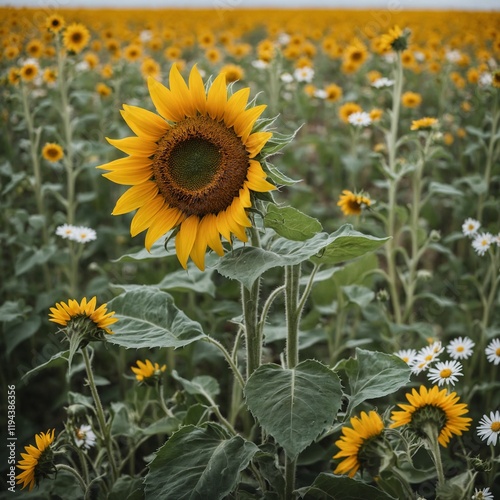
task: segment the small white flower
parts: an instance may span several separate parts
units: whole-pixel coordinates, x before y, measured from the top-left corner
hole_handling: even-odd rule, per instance
[[[393,86],[392,85],[394,84],[394,80],[389,79],[385,77],[381,77],[376,80],[372,83],[372,86],[378,89],[380,88]]]
[[[395,52],[390,52],[383,55],[383,59],[388,63],[391,64],[395,62],[397,57]]]
[[[426,58],[425,54],[423,52],[419,51],[415,51],[414,54],[415,59],[419,62],[424,62]]]
[[[452,340],[446,348],[449,355],[454,359],[468,359],[473,353],[473,348],[475,344],[470,338],[466,337],[459,337]]]
[[[288,44],[291,38],[289,34],[282,32],[284,33],[280,33],[278,37],[278,43],[283,46]]]
[[[418,374],[427,369],[434,361],[439,361],[438,356],[442,353],[444,349],[442,345],[441,341],[437,341],[423,348],[418,352],[413,365],[412,366],[412,373]]]
[[[75,442],[78,447],[87,450],[96,445],[96,435],[92,430],[90,425],[81,425],[80,428],[75,430]]]
[[[401,350],[395,353],[394,354],[400,358],[410,366],[412,366],[417,356],[417,351],[414,349],[409,349],[405,350]]]
[[[493,365],[497,365],[500,364],[500,339],[496,338],[498,339],[493,339],[488,345],[485,350],[485,353],[489,362],[495,364]]]
[[[461,52],[458,50],[448,50],[445,55],[446,59],[450,62],[455,63],[459,62],[461,60],[462,56]]]
[[[61,237],[65,239],[73,239],[73,237],[75,233],[76,227],[70,224],[64,224],[62,225],[57,227],[56,230],[56,235]]]
[[[259,59],[251,62],[252,66],[257,69],[263,69],[267,68],[269,64],[266,62],[260,59]]]
[[[411,368],[412,368],[412,373],[416,375],[417,375],[426,370],[430,365],[432,361],[433,360],[429,361],[419,356],[418,355],[415,359],[413,364]]]
[[[481,419],[477,428],[477,432],[483,441],[487,440],[487,445],[493,444],[495,447],[500,436],[500,411],[497,410],[496,412],[490,412],[489,418],[487,415],[483,415],[482,419]]]
[[[91,68],[90,67],[87,61],[79,61],[75,66],[76,71],[80,72],[87,71]]]
[[[314,71],[311,67],[307,66],[303,66],[305,67],[295,69],[294,73],[293,75],[296,81],[310,83],[312,80],[314,76]]]
[[[454,360],[452,361],[440,362],[436,363],[435,368],[429,369],[428,374],[428,378],[431,382],[436,383],[440,386],[444,384],[449,384],[454,385],[458,380],[457,376],[463,376],[462,369],[462,364]]]
[[[372,120],[368,112],[360,111],[362,112],[355,112],[350,114],[348,118],[349,123],[357,127],[364,127],[369,126],[372,122]]]
[[[478,255],[483,256],[487,252],[491,245],[493,241],[493,235],[489,233],[481,233],[476,235],[472,243],[474,249]]]
[[[466,219],[462,225],[462,231],[465,236],[475,236],[477,232],[481,225],[481,223],[475,219],[469,217],[469,218]]]
[[[479,77],[478,84],[483,87],[487,87],[491,86],[493,81],[493,77],[491,73],[489,72],[483,72]]]
[[[96,239],[96,231],[90,228],[82,226],[78,226],[80,227],[75,228],[75,234],[70,238],[74,241],[81,243],[86,243],[92,241]]]
[[[142,43],[146,43],[152,40],[152,32],[149,30],[143,30],[139,35],[139,37]]]
[[[490,487],[485,487],[487,488],[480,489],[476,488],[472,497],[471,496],[471,500],[494,500],[494,497],[489,488]]]
[[[328,93],[323,89],[316,89],[314,92],[314,96],[317,98],[322,99],[326,99],[328,95]]]
[[[294,78],[290,73],[286,72],[284,74],[283,72],[280,76],[281,81],[288,84],[288,83],[292,83],[294,80]]]

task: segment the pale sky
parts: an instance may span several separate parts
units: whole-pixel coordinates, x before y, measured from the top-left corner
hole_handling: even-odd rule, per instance
[[[219,8],[224,7],[233,8],[272,7],[295,8],[305,7],[342,8],[374,8],[381,9],[388,8],[392,10],[399,9],[439,9],[462,10],[479,10],[500,11],[500,0],[0,0],[0,6],[15,6],[63,8],[82,7],[96,8],[101,7],[108,7],[125,8],[130,7],[147,8],[192,7]]]

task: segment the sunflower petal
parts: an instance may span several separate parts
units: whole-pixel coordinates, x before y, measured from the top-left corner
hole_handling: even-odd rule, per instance
[[[166,121],[155,113],[139,107],[127,105],[124,104],[121,112],[122,116],[128,125],[135,134],[152,141],[158,141],[170,127]]]
[[[248,138],[245,143],[245,147],[249,154],[249,158],[254,158],[262,149],[267,142],[272,136],[272,132],[258,132],[251,134]]]
[[[198,229],[194,243],[190,253],[190,257],[195,264],[201,271],[205,271],[205,257],[207,246],[207,239],[206,234],[202,230],[202,221],[199,222]]]
[[[260,105],[248,109],[237,118],[234,124],[234,129],[237,135],[241,138],[243,143],[245,143],[256,121],[266,108],[266,105]]]
[[[144,182],[146,183],[135,185],[127,190],[118,200],[113,210],[112,215],[118,215],[130,212],[137,209],[141,206],[155,197],[158,193],[158,186],[153,182]]]
[[[219,232],[217,228],[217,218],[215,214],[206,214],[200,222],[199,231],[205,233],[208,246],[213,250],[220,256],[224,256],[224,249],[222,245]]]
[[[191,94],[191,98],[197,110],[203,115],[206,113],[206,94],[205,89],[202,78],[195,64],[190,72],[189,81],[189,89]]]
[[[146,168],[152,164],[153,160],[140,156],[129,156],[127,157],[118,159],[96,167],[96,168],[106,170],[110,170],[112,171],[120,169],[124,167],[133,167],[137,169]]]
[[[173,95],[177,97],[178,101],[184,112],[185,116],[196,116],[196,108],[194,103],[191,97],[191,94],[176,64],[173,64],[170,71],[169,76],[170,89]]]
[[[251,222],[246,213],[241,200],[237,197],[235,197],[231,205],[228,209],[230,212],[234,220],[240,225],[244,227],[251,227]]]
[[[145,242],[145,246],[148,251],[151,251],[152,246],[160,237],[164,235],[179,223],[179,220],[182,220],[183,215],[181,211],[175,208],[164,206],[155,216],[146,234]]]
[[[153,155],[156,152],[158,145],[154,142],[141,137],[128,137],[121,139],[113,139],[105,138],[109,143],[118,149],[129,155],[132,155],[142,157],[148,157]]]
[[[131,236],[135,236],[146,229],[151,225],[151,220],[155,217],[158,212],[163,206],[165,202],[164,197],[158,196],[141,206],[136,213],[133,218],[131,222],[130,232]]]
[[[131,168],[124,168],[103,174],[103,178],[104,177],[118,184],[127,185],[134,185],[141,184],[151,179],[152,175],[152,167],[148,168],[139,170],[133,167]]]
[[[250,93],[250,88],[247,87],[240,90],[235,93],[229,98],[225,108],[224,117],[224,122],[228,128],[233,126],[236,120],[245,110]]]
[[[187,267],[187,261],[193,247],[197,234],[199,219],[197,215],[192,215],[184,220],[181,225],[175,240],[176,251],[179,261],[185,270]]]
[[[207,95],[207,111],[210,117],[215,120],[220,120],[224,117],[224,112],[227,102],[227,90],[225,73],[220,73],[212,84]]]
[[[185,117],[181,103],[177,100],[170,90],[152,77],[148,77],[147,82],[151,98],[159,114],[169,121],[177,122],[185,118]]]

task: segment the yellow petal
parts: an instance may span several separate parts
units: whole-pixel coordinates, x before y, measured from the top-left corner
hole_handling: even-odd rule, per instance
[[[104,177],[118,184],[127,185],[134,185],[141,184],[145,182],[151,178],[153,173],[151,167],[144,169],[137,170],[137,168],[124,168],[103,174],[103,178]]]
[[[146,182],[142,184],[135,185],[126,191],[118,200],[111,215],[118,215],[130,212],[137,209],[141,206],[155,197],[158,192],[158,186],[153,182]]]
[[[127,138],[113,140],[113,139],[105,138],[109,143],[118,149],[129,155],[132,155],[142,157],[148,157],[153,155],[156,151],[158,147],[156,143],[141,137],[127,137]]]
[[[196,108],[192,99],[191,98],[191,94],[181,74],[180,73],[176,64],[173,64],[170,71],[169,78],[170,88],[172,95],[176,97],[182,108],[185,116],[196,116]]]
[[[185,118],[181,103],[172,94],[172,92],[159,82],[152,77],[148,77],[147,83],[152,100],[159,114],[169,121],[177,122]]]
[[[231,206],[226,211],[226,220],[230,231],[235,234],[237,238],[244,242],[248,241],[248,238],[246,234],[245,228],[237,222],[234,216],[233,211]]]
[[[132,220],[130,230],[131,236],[135,236],[146,229],[152,224],[152,220],[162,207],[165,203],[164,197],[158,196],[152,200],[146,203],[141,207],[137,211]]]
[[[156,114],[143,108],[127,105],[123,105],[124,110],[121,112],[122,116],[133,132],[137,135],[153,141],[158,141],[170,127],[166,121]]]
[[[245,147],[249,154],[249,158],[254,158],[262,149],[267,142],[272,136],[272,132],[258,132],[251,134],[248,138],[245,143]]]
[[[215,120],[220,120],[224,117],[224,112],[227,101],[227,90],[225,73],[222,73],[215,79],[210,88],[207,97],[207,111],[210,117]]]
[[[268,106],[264,105],[260,105],[251,108],[247,110],[238,117],[235,121],[234,125],[234,129],[237,135],[241,138],[243,143],[245,143],[256,121],[265,109]]]
[[[241,201],[243,207],[248,208],[252,206],[252,204],[250,196],[250,191],[246,185],[244,185],[239,191],[239,197]]]
[[[197,234],[190,253],[190,257],[195,264],[201,271],[205,271],[205,256],[207,247],[207,243],[206,234],[201,231],[202,227],[201,220],[198,226]]]
[[[227,241],[231,243],[231,232],[229,228],[229,224],[227,220],[227,215],[225,211],[222,211],[217,214],[216,219],[216,224],[217,230]]]
[[[195,64],[190,72],[189,81],[189,87],[191,94],[191,98],[197,110],[203,115],[206,113],[206,94],[204,84],[201,76]]]
[[[235,197],[231,205],[227,210],[229,210],[232,217],[239,225],[245,227],[249,227],[252,225],[250,220],[247,215],[241,201],[238,197]]]
[[[250,88],[243,88],[232,95],[228,100],[227,104],[225,108],[224,117],[224,122],[228,128],[233,126],[236,120],[245,110],[250,92]]]
[[[145,246],[148,251],[151,251],[151,247],[158,239],[164,235],[179,223],[183,216],[182,212],[176,208],[171,208],[164,205],[156,215],[149,228],[146,234],[145,242]]]
[[[277,189],[276,187],[264,179],[268,176],[263,170],[259,162],[253,160],[249,160],[250,166],[247,172],[247,179],[244,184],[250,189],[257,192],[265,192]]]
[[[175,242],[177,256],[179,261],[185,270],[187,267],[187,260],[192,249],[196,238],[199,222],[198,216],[192,215],[183,221],[180,227],[179,233],[177,234]]]
[[[132,168],[141,169],[150,167],[154,160],[145,157],[139,156],[128,156],[130,157],[121,158],[96,167],[96,168],[106,170],[110,170],[112,171],[120,169],[124,167],[128,167]]]
[[[206,240],[209,247],[213,250],[220,256],[224,256],[224,250],[220,238],[220,234],[217,228],[217,217],[213,214],[207,214],[201,219],[199,227],[198,232],[201,233],[203,232],[206,236]]]

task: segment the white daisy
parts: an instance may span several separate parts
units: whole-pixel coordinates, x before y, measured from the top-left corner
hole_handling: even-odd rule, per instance
[[[478,84],[483,87],[487,87],[491,86],[493,81],[493,77],[491,73],[487,72],[483,72],[479,77]]]
[[[458,50],[448,50],[445,55],[446,59],[450,62],[455,63],[459,62],[461,60],[462,56],[461,52]]]
[[[488,345],[485,350],[485,351],[488,361],[496,365],[500,364],[500,339],[496,338],[498,339],[493,339]]]
[[[251,62],[251,64],[254,68],[259,69],[264,69],[268,67],[269,65],[270,64],[262,60],[258,59]]]
[[[382,77],[377,79],[372,83],[372,86],[378,89],[380,88],[389,87],[393,85],[395,81],[385,77]]]
[[[452,361],[440,362],[436,363],[435,368],[430,368],[427,375],[429,380],[435,384],[437,383],[440,386],[445,384],[449,384],[454,385],[458,380],[457,376],[463,376],[462,369],[462,364],[454,360]]]
[[[462,231],[465,236],[475,236],[481,224],[480,222],[474,219],[469,217],[464,222],[462,226]]]
[[[490,487],[485,487],[487,488],[480,489],[476,488],[472,497],[471,496],[471,500],[494,500],[494,497],[489,488]]]
[[[329,95],[328,94],[324,89],[316,89],[314,92],[314,96],[317,98],[322,99],[327,99],[325,98]]]
[[[286,72],[284,74],[283,72],[280,76],[281,81],[285,83],[292,83],[294,80],[293,76],[290,73]]]
[[[76,227],[70,224],[64,224],[62,225],[57,227],[56,230],[56,235],[61,237],[65,239],[73,239],[73,237],[75,233]]]
[[[423,348],[418,352],[414,362],[412,366],[412,373],[418,374],[427,369],[434,361],[438,360],[438,356],[442,353],[444,349],[440,341],[437,341]]]
[[[475,344],[470,338],[466,337],[458,337],[450,342],[446,348],[449,355],[454,359],[468,359],[473,353],[473,348]]]
[[[139,35],[140,41],[143,43],[145,43],[150,42],[153,36],[152,32],[149,30],[143,30]]]
[[[414,349],[409,349],[405,350],[400,350],[394,354],[397,356],[410,366],[412,366],[414,363],[417,356],[417,351]]]
[[[79,429],[75,429],[75,442],[78,447],[87,450],[96,445],[96,436],[92,429],[90,425],[81,425]]]
[[[303,66],[305,67],[295,69],[294,73],[293,75],[296,81],[310,83],[312,80],[314,76],[314,71],[311,67],[307,66]]]
[[[483,256],[487,252],[491,245],[493,241],[493,235],[489,233],[481,233],[476,235],[473,241],[472,240],[472,245],[474,249],[478,255]]]
[[[78,226],[80,227],[75,228],[75,232],[71,238],[74,241],[81,243],[86,243],[92,241],[96,239],[96,231],[90,228],[82,226]]]
[[[362,112],[355,112],[350,114],[348,118],[349,123],[357,127],[364,127],[369,126],[372,122],[372,120],[369,114],[369,113],[361,111]]]
[[[491,444],[496,445],[500,435],[500,411],[497,410],[496,412],[490,412],[490,416],[484,415],[480,421],[476,431],[483,441],[487,440],[487,445]]]

